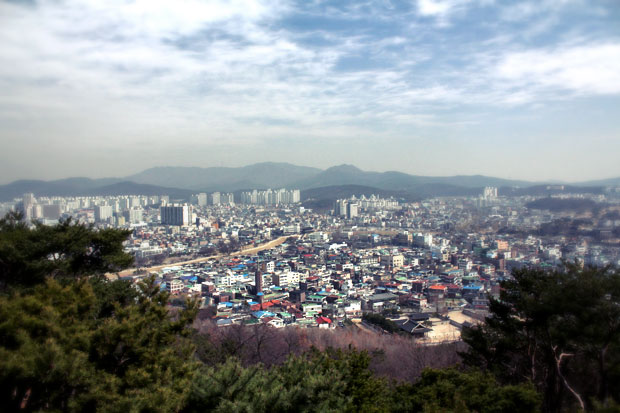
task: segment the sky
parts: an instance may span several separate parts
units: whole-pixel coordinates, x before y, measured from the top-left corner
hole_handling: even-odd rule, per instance
[[[72,176],[121,177],[155,166],[239,166],[268,161],[325,168],[344,163],[374,171],[396,170],[412,174],[440,176],[480,174],[514,179],[577,181],[620,176],[620,0],[541,0],[531,1],[455,0],[363,1],[136,0],[0,1],[0,184],[19,179],[55,179]]]

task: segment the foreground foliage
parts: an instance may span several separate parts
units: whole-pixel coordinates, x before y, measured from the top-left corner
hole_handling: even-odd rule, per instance
[[[178,411],[183,404],[196,366],[192,356],[193,347],[187,337],[190,333],[189,326],[195,313],[195,306],[191,305],[172,321],[166,308],[167,293],[161,292],[152,279],[140,284],[134,301],[123,306],[116,303],[110,313],[111,302],[104,302],[95,295],[93,287],[87,280],[77,281],[63,285],[52,279],[28,293],[0,298],[0,396],[7,410],[44,411]],[[115,296],[113,288],[132,288],[124,282],[96,286],[98,290],[106,289],[110,295],[103,295],[104,300]]]
[[[118,271],[128,267],[133,263],[133,256],[124,252],[122,242],[126,240],[130,233],[129,231],[114,229],[95,230],[93,226],[78,223],[71,219],[61,220],[58,225],[48,226],[35,222],[33,227],[28,226],[22,219],[22,215],[18,213],[10,213],[0,220],[0,291],[8,289],[30,287],[43,283],[47,277],[60,278],[72,278]]]
[[[356,412],[529,412],[537,410],[540,402],[538,395],[531,385],[500,386],[490,374],[478,372],[461,372],[453,369],[441,370],[426,369],[416,384],[396,384],[374,376],[369,369],[370,357],[367,352],[330,350],[324,352],[314,351],[300,357],[290,357],[284,364],[267,369],[260,364],[244,367],[234,358],[214,367],[204,367],[193,384],[185,412],[291,412],[323,412],[327,411]]]
[[[544,397],[543,410],[551,412],[572,409],[610,408],[620,400],[620,271],[610,268],[581,268],[575,265],[567,265],[563,270],[547,271],[526,269],[513,272],[514,280],[503,281],[499,300],[491,300],[491,315],[483,326],[464,330],[463,337],[471,348],[464,356],[466,362],[473,366],[484,366],[503,383],[532,382]]]

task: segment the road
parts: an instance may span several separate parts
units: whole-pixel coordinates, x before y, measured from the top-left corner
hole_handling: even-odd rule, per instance
[[[295,235],[290,236],[283,236],[258,246],[240,251],[235,251],[228,254],[221,254],[184,261],[148,267],[142,267],[141,269],[150,272],[160,270],[167,267],[175,266],[179,266],[198,263],[207,261],[211,259],[215,259],[228,256],[243,255],[250,255],[265,250],[270,249],[282,244],[290,237],[298,237]],[[113,276],[115,275],[119,277],[132,275],[137,268],[130,268],[114,274],[110,274],[107,276]]]

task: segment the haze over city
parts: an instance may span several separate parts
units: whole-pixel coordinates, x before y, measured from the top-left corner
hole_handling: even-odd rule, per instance
[[[103,177],[128,175],[158,165],[199,166],[241,166],[267,160],[324,168],[348,162],[366,170],[396,170],[419,175],[481,174],[515,179],[576,181],[620,176],[620,25],[620,8],[616,1],[545,1],[503,2],[488,0],[423,0],[406,2],[178,1],[95,2],[91,1],[12,1],[0,3],[0,183],[26,178],[53,179],[74,176]]]

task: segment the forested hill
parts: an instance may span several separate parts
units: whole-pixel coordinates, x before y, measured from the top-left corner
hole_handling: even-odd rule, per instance
[[[0,201],[9,201],[30,191],[39,196],[59,196],[104,195],[115,189],[122,190],[119,195],[128,191],[140,195],[158,193],[180,198],[192,193],[221,191],[225,192],[286,187],[310,191],[328,188],[364,187],[394,193],[396,197],[413,198],[443,196],[464,196],[479,195],[486,186],[498,187],[500,194],[508,196],[531,195],[541,196],[560,193],[602,193],[603,185],[555,185],[477,175],[437,176],[413,175],[395,171],[380,172],[364,171],[352,165],[339,165],[324,170],[285,163],[266,162],[236,168],[226,167],[155,167],[127,177],[98,179],[80,178],[70,178],[50,181],[34,180],[23,180],[0,186]]]
[[[532,201],[526,204],[526,207],[531,209],[548,210],[553,212],[574,211],[578,212],[581,211],[593,211],[602,208],[604,205],[598,203],[590,199],[574,198],[558,198],[546,197],[548,198],[543,198]]]

